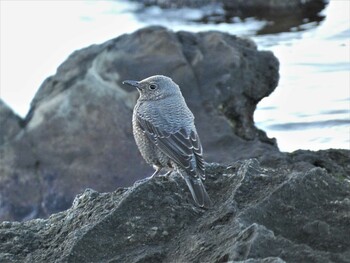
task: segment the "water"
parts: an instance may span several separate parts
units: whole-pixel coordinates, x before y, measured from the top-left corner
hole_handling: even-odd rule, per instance
[[[286,151],[290,151],[300,148],[314,150],[332,148],[343,148],[350,149],[350,8],[350,1],[332,1],[325,11],[326,19],[318,26],[309,25],[307,30],[300,32],[279,34],[275,36],[259,36],[253,39],[265,49],[272,50],[280,61],[280,72],[281,78],[278,86],[274,93],[259,104],[255,116],[255,120],[258,126],[267,131],[268,135],[277,138],[280,148]]]
[[[256,42],[260,50],[272,50],[280,61],[280,82],[273,94],[259,103],[254,118],[258,127],[266,131],[269,137],[276,137],[281,150],[286,151],[305,149],[350,148],[350,0],[333,0],[323,12],[326,17],[320,24],[313,22],[303,24],[301,30],[267,35],[257,35],[258,31],[265,26],[267,22],[250,19],[243,21],[236,19],[234,24],[201,24],[187,21],[198,19],[206,9],[202,10],[185,9],[180,11],[162,11],[158,7],[140,11],[138,5],[122,1],[22,1],[0,1],[1,21],[1,44],[0,97],[21,116],[25,116],[29,108],[29,104],[39,86],[46,77],[55,73],[56,69],[73,51],[95,43],[101,43],[124,33],[129,33],[146,25],[159,24],[176,30],[185,30],[195,32],[206,30],[216,30],[253,38]],[[134,16],[136,10],[138,15]]]

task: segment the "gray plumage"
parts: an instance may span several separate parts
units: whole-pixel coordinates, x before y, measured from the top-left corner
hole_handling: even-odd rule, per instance
[[[141,154],[147,163],[154,167],[155,171],[152,177],[159,174],[162,169],[170,171],[175,170],[179,172],[185,180],[196,203],[201,207],[211,207],[211,201],[202,182],[205,178],[204,161],[202,155],[202,147],[194,123],[194,116],[186,104],[178,85],[171,78],[164,76],[158,75],[147,78],[141,81],[125,81],[122,83],[136,87],[140,94],[139,98],[133,112],[133,131],[136,143]]]

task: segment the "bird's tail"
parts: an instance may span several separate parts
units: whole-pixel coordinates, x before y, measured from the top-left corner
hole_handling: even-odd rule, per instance
[[[206,208],[208,208],[212,206],[212,202],[206,190],[202,181],[199,177],[188,176],[184,176],[185,180],[194,200],[198,206]]]

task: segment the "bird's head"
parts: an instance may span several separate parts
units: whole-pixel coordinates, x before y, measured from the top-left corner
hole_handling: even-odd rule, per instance
[[[140,94],[140,98],[138,99],[145,100],[157,100],[165,98],[172,96],[181,95],[181,92],[178,85],[174,82],[173,82],[171,78],[164,76],[160,75],[156,75],[147,78],[140,81],[129,80],[123,81],[123,83],[137,88]]]

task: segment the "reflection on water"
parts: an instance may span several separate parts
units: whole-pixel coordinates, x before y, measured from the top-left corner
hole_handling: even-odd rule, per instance
[[[55,73],[57,66],[64,61],[69,54],[76,50],[94,43],[100,43],[127,32],[131,32],[146,25],[164,25],[175,31],[184,30],[195,32],[206,30],[218,30],[241,36],[252,37],[256,42],[260,50],[271,50],[280,59],[280,79],[278,88],[267,98],[260,102],[254,117],[258,127],[265,130],[270,137],[276,137],[281,150],[288,151],[303,149],[350,148],[350,41],[350,1],[331,1],[328,7],[320,14],[312,18],[295,21],[291,19],[285,23],[277,19],[273,21],[258,20],[251,18],[226,17],[223,23],[219,17],[225,13],[217,6],[201,10],[188,9],[163,11],[158,8],[141,9],[138,5],[123,1],[41,1],[33,2],[3,1],[1,5],[1,42],[1,97],[22,116],[26,114],[31,100],[39,86],[46,77]],[[26,45],[22,45],[23,39],[29,31],[31,36],[26,38]],[[205,19],[205,23],[194,22]],[[17,21],[27,21],[20,25]]]

